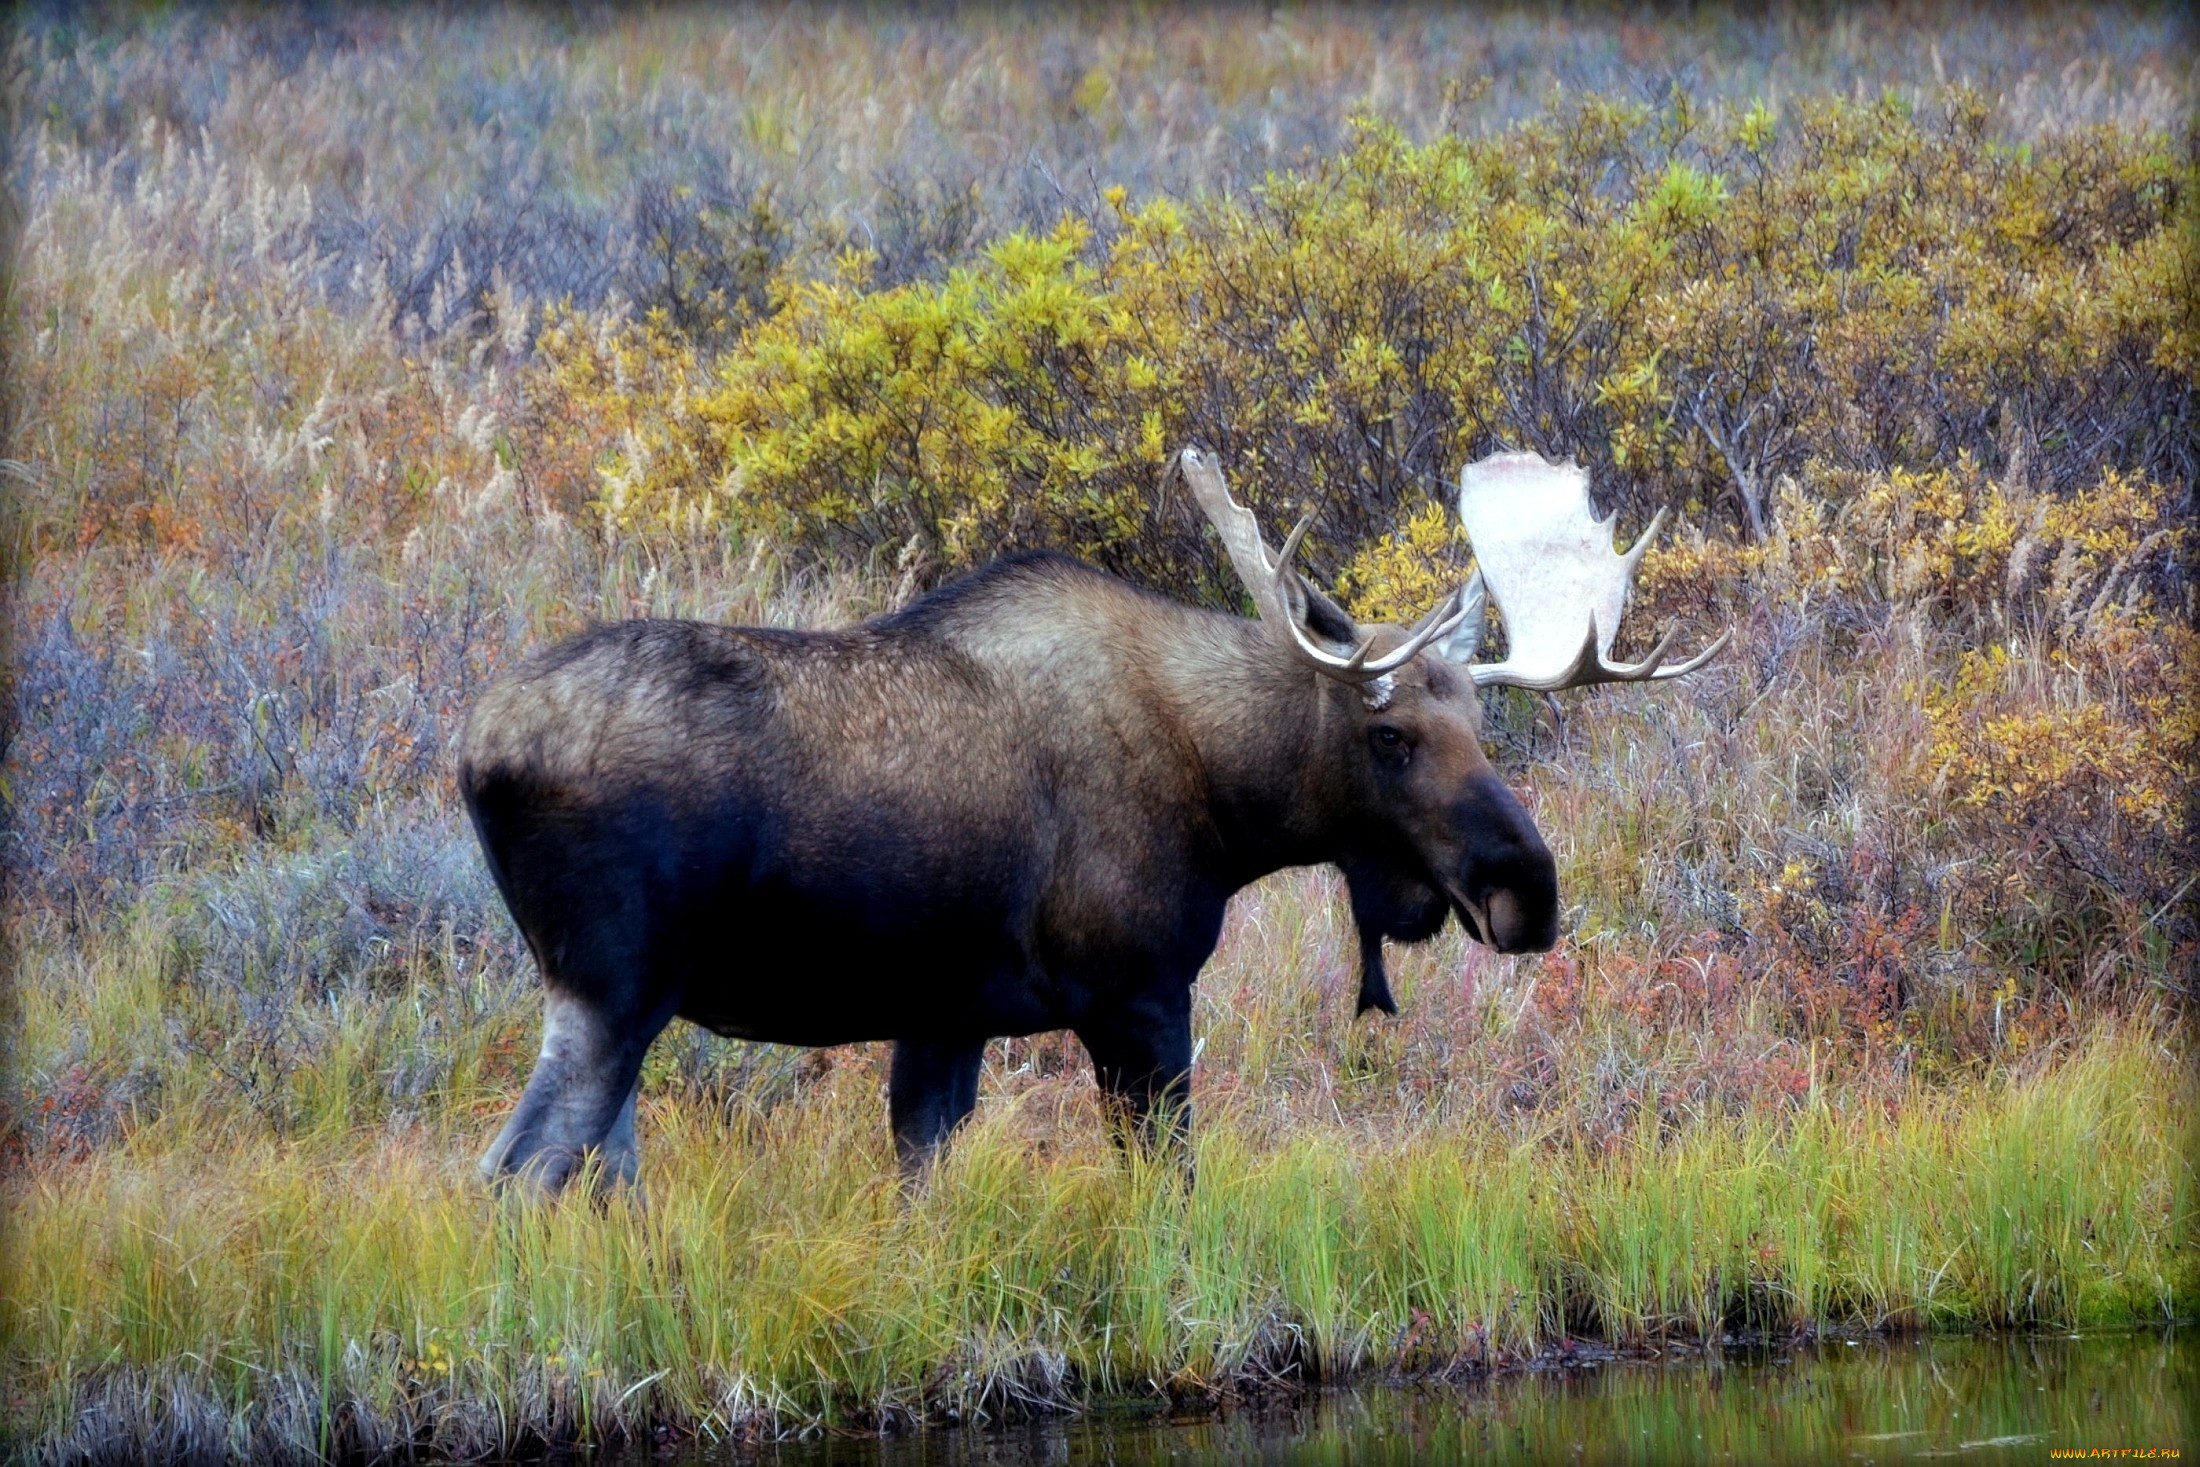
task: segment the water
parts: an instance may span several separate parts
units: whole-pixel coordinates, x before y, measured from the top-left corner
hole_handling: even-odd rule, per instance
[[[1344,1464],[1588,1462],[1876,1463],[1952,1457],[1975,1462],[2051,1462],[2055,1449],[2157,1449],[2110,1460],[2200,1460],[2200,1330],[2177,1333],[1957,1337],[1912,1341],[1830,1339],[1816,1346],[1531,1369],[1459,1384],[1382,1385],[1308,1393],[1272,1404],[1176,1417],[1126,1404],[1010,1427],[937,1429],[892,1439],[847,1437],[699,1455],[690,1466],[909,1467],[938,1463],[985,1467],[1163,1462],[1188,1467],[1230,1463]]]

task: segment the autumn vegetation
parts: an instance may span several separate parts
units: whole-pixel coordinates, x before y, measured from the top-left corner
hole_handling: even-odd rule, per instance
[[[6,42],[5,529],[7,593],[3,1398],[7,1434],[52,1457],[495,1452],[665,1429],[714,1435],[1047,1409],[1108,1391],[1198,1397],[1282,1378],[1489,1370],[1580,1334],[1626,1343],[1754,1330],[2102,1325],[2189,1315],[2200,1296],[2190,1004],[2200,956],[2200,666],[2192,490],[2200,461],[2200,181],[2190,29],[2169,11],[1946,10],[1850,19],[1459,16],[665,14],[630,22],[377,14],[318,31],[280,15],[24,19]],[[1331,877],[1289,872],[1243,895],[1200,991],[1198,1188],[1110,1147],[1075,1043],[1057,1035],[996,1045],[977,1123],[913,1200],[893,1182],[874,1048],[809,1053],[668,1033],[645,1075],[646,1206],[492,1202],[470,1167],[524,1078],[539,1018],[532,970],[473,851],[447,761],[469,699],[525,651],[597,618],[652,614],[806,626],[852,622],[1015,547],[1056,547],[1183,599],[1230,607],[1241,593],[1164,458],[1204,443],[1274,533],[1311,508],[1310,572],[1359,615],[1412,619],[1472,566],[1443,498],[1463,462],[1501,446],[1579,457],[1626,537],[1667,506],[1621,651],[1674,623],[1736,644],[1686,686],[1488,697],[1489,746],[1559,855],[1567,935],[1549,956],[1499,959],[1450,935],[1391,957],[1402,1016],[1353,1018],[1355,943]]]

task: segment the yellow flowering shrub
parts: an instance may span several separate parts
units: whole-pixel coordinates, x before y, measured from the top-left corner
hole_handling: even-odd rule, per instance
[[[932,568],[960,568],[1017,545],[1073,543],[1103,558],[1138,539],[1152,512],[1153,483],[1168,443],[1147,404],[1162,401],[1160,375],[1140,359],[1137,319],[1103,285],[1102,267],[1088,260],[1089,229],[1067,218],[1049,237],[1010,236],[940,282],[871,291],[863,257],[845,256],[834,277],[795,286],[783,310],[751,332],[699,390],[692,418],[727,513],[790,543],[850,558],[911,548]],[[658,501],[630,494],[620,512],[653,514]]]
[[[1362,549],[1345,569],[1340,581],[1348,609],[1357,619],[1410,623],[1462,583],[1470,569],[1463,563],[1462,540],[1447,509],[1433,501],[1407,516],[1395,530]]]
[[[1953,833],[1976,851],[1973,886],[1988,907],[2019,926],[2073,904],[2111,902],[2150,912],[2169,902],[2192,868],[2191,792],[2200,780],[2200,635],[2176,620],[2183,608],[2159,590],[2175,583],[2184,536],[2168,489],[2113,469],[2086,491],[2056,499],[1988,483],[1967,496],[1959,514],[1913,534],[1920,582],[1965,590],[1980,629],[1990,624],[2005,638],[1965,649],[1946,684],[1922,692]]]
[[[2017,929],[2071,930],[2070,914],[2106,903],[2160,918],[2191,874],[2191,797],[2200,773],[2200,639],[2187,627],[2160,624],[2149,616],[2111,612],[2092,620],[2051,651],[1997,646],[1966,653],[1951,685],[1925,697],[1937,764],[1947,788],[1953,833],[1977,854],[1973,890],[1988,913]],[[2113,932],[2113,923],[2083,923],[2076,930]]]
[[[696,349],[660,308],[637,321],[619,317],[592,319],[565,308],[550,309],[536,343],[536,364],[525,393],[529,451],[522,478],[544,509],[571,516],[595,509],[615,528],[632,522],[634,505],[645,504],[654,523],[684,530],[722,515],[715,465],[706,461],[689,397],[698,369]]]
[[[2071,822],[2089,824],[2111,815],[2131,824],[2175,831],[2183,826],[2183,793],[2192,781],[2192,718],[2175,710],[2169,688],[2153,678],[2141,691],[2110,699],[2089,698],[2077,678],[2051,674],[2049,696],[2043,704],[2012,671],[2005,648],[1966,653],[1953,690],[1930,700],[1939,754],[1954,780],[1956,804],[2044,830],[2053,838]],[[2072,672],[2071,658],[2056,658],[2055,674]]]
[[[1372,596],[1370,546],[1410,544],[1409,520],[1444,498],[1461,462],[1500,446],[1577,456],[1592,467],[1606,507],[1688,506],[1696,523],[1764,543],[1780,530],[1783,482],[1833,506],[1875,484],[1864,519],[1972,522],[1962,499],[2021,442],[2040,494],[2066,494],[2108,464],[2167,470],[2196,396],[2176,287],[2190,278],[2191,146],[2107,130],[2009,147],[1989,133],[1984,105],[1959,89],[1935,109],[1829,100],[1705,112],[1683,94],[1656,108],[1589,97],[1493,136],[1413,140],[1370,121],[1342,156],[1270,179],[1251,196],[1136,203],[1116,189],[1094,215],[999,240],[942,279],[874,288],[864,255],[776,291],[772,310],[715,359],[676,369],[652,390],[664,437],[609,449],[600,466],[605,506],[622,525],[670,527],[697,508],[830,559],[917,555],[934,578],[1018,545],[1051,544],[1189,592],[1228,584],[1184,497],[1156,495],[1165,455],[1190,440],[1222,451],[1247,501],[1279,525],[1314,507],[1309,561],[1350,597]],[[1898,597],[1985,570],[2023,526],[1979,520],[1965,545],[1924,537],[1843,569]]]
[[[2041,622],[2071,626],[2116,604],[2138,604],[2181,540],[2169,491],[2145,478],[2106,469],[2096,483],[2065,495],[2042,494],[2019,475],[1990,480],[1966,455],[1954,468],[1914,473],[1900,469],[1862,479],[1842,506],[1837,537],[1856,550],[1862,591],[1898,605],[1931,602],[1947,610],[1969,612],[1977,625]]]

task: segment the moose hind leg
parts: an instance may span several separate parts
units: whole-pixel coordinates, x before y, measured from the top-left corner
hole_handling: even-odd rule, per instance
[[[639,1170],[632,1115],[643,1057],[665,1018],[642,1019],[553,988],[547,997],[543,1044],[534,1071],[514,1112],[479,1164],[483,1175],[495,1183],[516,1177],[546,1193],[559,1192],[593,1156],[601,1157],[603,1183],[632,1181]]]
[[[901,1039],[894,1046],[888,1089],[890,1121],[900,1167],[905,1175],[915,1176],[926,1170],[938,1149],[975,1108],[984,1049],[982,1040],[957,1042]]]

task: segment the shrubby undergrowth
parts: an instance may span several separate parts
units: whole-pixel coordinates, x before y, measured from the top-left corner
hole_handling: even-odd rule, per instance
[[[1994,136],[1984,102],[1959,90],[1928,107],[1826,101],[1701,113],[1684,93],[1657,107],[1591,99],[1493,136],[1414,143],[1371,121],[1336,159],[1200,205],[1110,195],[1111,214],[1005,238],[941,281],[878,289],[860,252],[823,279],[788,281],[785,304],[730,352],[698,362],[660,314],[607,341],[562,330],[544,344],[575,411],[617,414],[631,438],[612,443],[602,506],[624,526],[686,527],[718,519],[843,559],[900,547],[932,574],[964,567],[1006,545],[1060,544],[1180,590],[1215,578],[1216,554],[1187,506],[1156,504],[1157,472],[1173,447],[1196,440],[1221,450],[1256,507],[1317,506],[1316,565],[1334,574],[1352,553],[1395,551],[1400,521],[1441,493],[1461,462],[1501,443],[1588,462],[1613,507],[1730,499],[1753,540],[1770,531],[1779,479],[1807,474],[1812,499],[1840,496],[1863,475],[1951,467],[1966,456],[1998,469],[2019,442],[2030,474],[2066,494],[2113,466],[2181,486],[2196,470],[2193,155],[2171,139],[2094,130],[2017,147]],[[634,394],[635,362],[664,373],[660,391]]]

